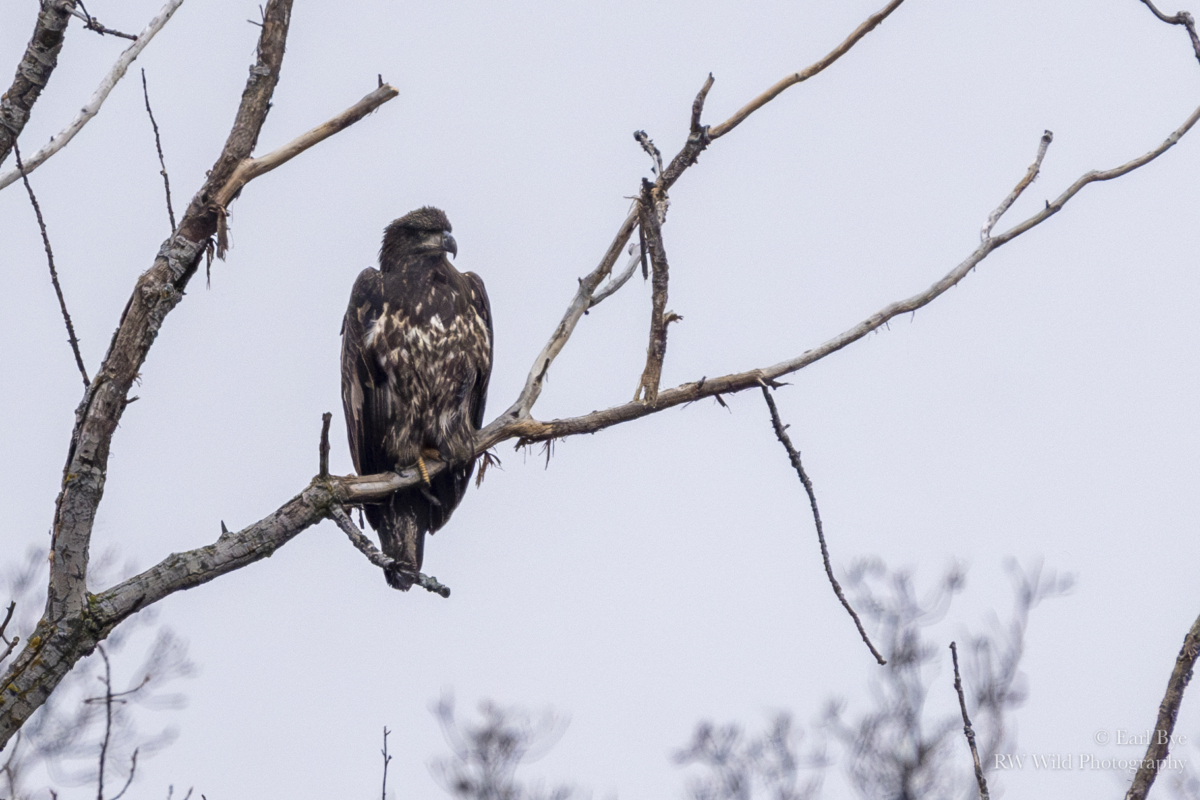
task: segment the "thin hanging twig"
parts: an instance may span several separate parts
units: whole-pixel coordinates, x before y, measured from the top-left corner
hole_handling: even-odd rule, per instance
[[[160,164],[160,173],[163,177],[166,197],[166,202],[172,233],[176,230],[176,222],[172,205],[169,178],[161,145],[160,133],[151,108],[148,92],[145,70],[141,69],[141,74],[145,105],[154,133],[156,148]]]
[[[90,387],[90,381],[79,348],[79,344],[58,278],[50,242],[41,210],[24,168],[18,145],[14,138],[13,147],[17,167],[34,209],[48,259],[49,270],[54,290],[58,299],[68,334],[71,347],[85,387]]]
[[[870,640],[858,615],[849,603],[833,572],[813,485],[803,467],[799,453],[792,444],[767,384],[763,383],[761,387],[763,395],[771,414],[772,422],[777,438],[784,447],[808,495],[814,519],[825,570],[836,596],[853,620],[862,639],[880,665],[886,665],[886,661]]]

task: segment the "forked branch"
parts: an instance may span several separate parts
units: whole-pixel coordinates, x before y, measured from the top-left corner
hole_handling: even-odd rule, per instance
[[[169,20],[184,0],[169,0],[133,42],[119,57],[91,97],[67,127],[52,137],[50,141],[27,160],[25,167],[26,173],[30,173],[66,146],[77,133],[96,115],[114,87],[124,76],[131,63]],[[20,178],[20,172],[16,169],[0,174],[0,190]],[[0,163],[4,158],[12,141],[6,141],[6,132],[0,124]],[[49,10],[61,5],[70,7],[74,3],[42,3],[45,10],[38,21],[50,14]],[[7,101],[0,101],[0,120],[6,120]],[[8,123],[13,139],[25,123],[22,119],[20,127],[14,127],[12,123]]]

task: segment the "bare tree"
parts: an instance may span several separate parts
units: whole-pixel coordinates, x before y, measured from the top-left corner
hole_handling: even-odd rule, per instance
[[[452,755],[434,761],[432,768],[448,792],[460,800],[567,800],[575,794],[570,786],[560,786],[547,791],[517,781],[516,771],[524,763],[534,761],[555,745],[563,732],[564,721],[549,712],[536,722],[523,710],[502,708],[488,701],[480,705],[478,722],[460,722],[455,716],[453,699],[446,695],[433,708]]]
[[[77,410],[54,514],[48,592],[44,615],[5,670],[0,698],[0,746],[8,742],[54,694],[73,667],[138,612],[179,591],[192,588],[271,555],[303,531],[325,519],[334,519],[378,567],[392,566],[358,532],[345,508],[381,500],[422,480],[415,470],[347,478],[330,475],[324,454],[316,477],[293,498],[259,521],[189,551],[168,556],[154,566],[115,585],[100,589],[89,567],[93,530],[108,474],[110,447],[150,348],[206,256],[225,257],[229,244],[229,208],[251,181],[366,117],[397,94],[384,82],[344,112],[268,154],[253,156],[281,71],[291,12],[291,0],[272,0],[264,7],[257,53],[227,140],[174,230],[137,281],[117,324],[108,353],[90,378],[82,369],[86,387]],[[1188,115],[1158,146],[1115,167],[1086,172],[1032,216],[996,234],[1004,215],[1038,175],[1052,139],[1049,131],[1037,141],[1033,163],[981,224],[979,245],[926,290],[888,304],[849,329],[783,361],[664,388],[659,386],[673,314],[666,307],[670,275],[663,232],[671,189],[708,149],[789,88],[818,76],[844,56],[901,7],[903,0],[892,0],[861,23],[823,57],[766,88],[723,122],[705,124],[705,102],[714,85],[712,75],[703,81],[686,121],[687,141],[673,159],[662,159],[647,136],[640,141],[654,161],[653,178],[634,188],[636,199],[595,269],[579,280],[574,298],[528,372],[523,389],[505,410],[478,433],[475,450],[480,457],[499,443],[512,440],[521,448],[600,430],[702,399],[769,387],[885,326],[890,320],[928,305],[967,277],[989,254],[1053,217],[1089,184],[1117,179],[1159,158],[1200,120],[1200,107]],[[585,314],[624,285],[640,263],[653,278],[653,310],[648,333],[647,359],[632,401],[578,416],[546,421],[532,416],[550,369]],[[74,3],[44,3],[29,47],[0,115],[5,131],[0,142],[0,159],[15,147],[24,123],[51,73]],[[923,691],[914,680],[926,656],[916,642],[896,641],[891,649],[908,677],[891,686],[901,707],[919,706]],[[919,745],[917,752],[894,761],[910,765],[902,785],[936,793],[941,787],[922,783],[921,764],[938,753],[945,735],[938,730]],[[882,717],[860,733],[882,750],[894,747],[889,730],[912,722]],[[1185,27],[1200,60],[1200,44],[1190,15],[1167,16],[1142,0],[1160,21]],[[417,576],[427,589],[448,595],[446,588],[429,576]],[[639,239],[623,270],[616,271],[636,229]],[[863,768],[863,787],[884,780]],[[17,175],[26,178],[35,165],[17,165]],[[107,29],[84,12],[90,30]],[[146,44],[151,24],[131,47]],[[914,605],[912,622],[930,611]],[[169,3],[163,12],[160,29],[173,10]],[[446,467],[432,463],[430,476]],[[1181,677],[1171,691],[1182,693]],[[1179,669],[1191,670],[1182,655]],[[1003,675],[1006,655],[996,667]]]
[[[850,718],[845,701],[831,702],[823,718],[809,731],[795,730],[789,714],[779,714],[761,734],[748,736],[740,725],[703,723],[696,727],[692,743],[675,757],[682,765],[699,765],[703,771],[690,782],[689,796],[695,800],[791,800],[820,797],[827,768],[841,760],[856,795],[867,800],[905,800],[909,798],[951,798],[969,795],[975,778],[967,776],[971,762],[963,760],[959,743],[961,724],[957,714],[930,714],[930,696],[948,696],[947,651],[927,631],[946,616],[955,595],[964,589],[965,574],[957,567],[951,568],[931,592],[919,593],[909,571],[888,571],[879,560],[860,562],[848,575],[847,584],[885,650],[887,663],[863,694],[873,706]],[[1025,571],[1014,564],[1010,568],[1014,586],[1014,609],[1006,625],[993,620],[989,632],[970,636],[969,664],[970,710],[984,736],[984,768],[994,767],[996,752],[1012,752],[1015,746],[1008,721],[1026,697],[1025,679],[1020,669],[1030,614],[1041,602],[1069,591],[1073,580],[1035,566]],[[806,733],[810,742],[801,750]]]

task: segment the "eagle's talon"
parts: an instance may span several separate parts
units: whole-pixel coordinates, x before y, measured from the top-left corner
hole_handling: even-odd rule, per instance
[[[435,496],[430,491],[426,486],[421,486],[420,491],[423,497],[436,507],[441,507],[442,505],[441,501]]]

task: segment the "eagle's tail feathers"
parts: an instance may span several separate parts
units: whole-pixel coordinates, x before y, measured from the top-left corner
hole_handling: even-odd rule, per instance
[[[382,551],[397,563],[391,568],[385,569],[385,577],[388,585],[395,589],[406,591],[412,587],[416,574],[420,571],[423,558],[424,539],[428,524],[422,520],[420,510],[409,503],[405,503],[402,497],[394,496],[389,505],[377,507],[378,524],[372,520],[379,535]]]

